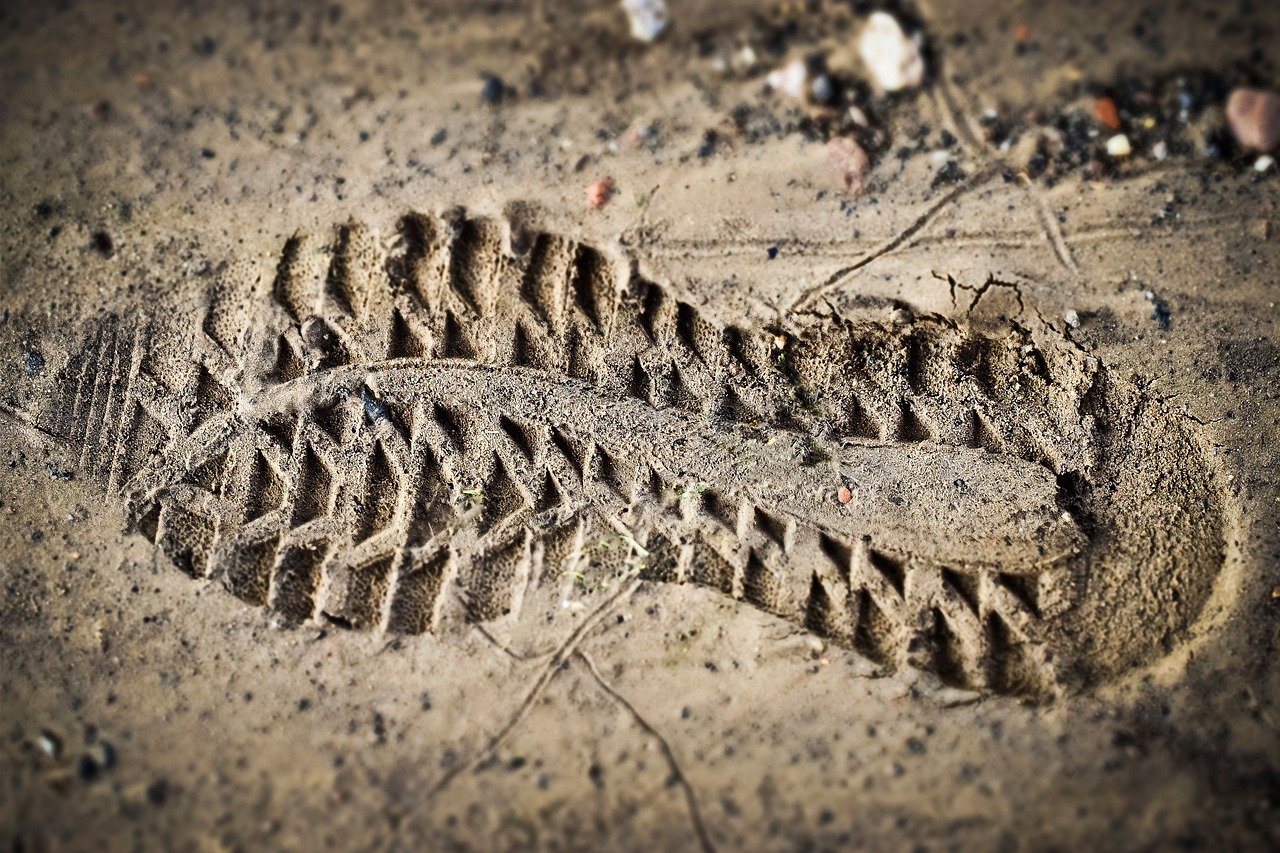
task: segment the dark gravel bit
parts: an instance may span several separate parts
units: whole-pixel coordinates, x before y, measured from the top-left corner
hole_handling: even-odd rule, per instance
[[[25,353],[24,362],[25,370],[29,376],[37,376],[43,371],[46,365],[45,357],[38,351],[34,350],[30,350]]]
[[[99,230],[94,232],[91,236],[90,245],[93,250],[105,258],[111,258],[115,253],[114,241],[107,232]]]
[[[712,130],[707,130],[704,134],[702,142],[697,150],[697,157],[704,159],[710,157],[715,153],[719,140],[718,134]]]
[[[503,100],[507,93],[507,88],[501,78],[492,74],[485,74],[482,79],[483,81],[480,94],[481,99],[484,103],[492,105],[497,104]]]
[[[76,767],[76,771],[77,777],[81,782],[88,783],[95,781],[100,777],[102,768],[95,759],[88,755],[83,755],[77,760]]]
[[[168,798],[169,790],[167,779],[161,778],[149,784],[146,790],[146,797],[148,802],[152,805],[158,807],[164,805]]]
[[[48,469],[51,479],[60,480],[66,482],[74,480],[74,472],[63,470],[55,463],[48,463]]]
[[[1153,302],[1153,309],[1149,319],[1156,321],[1162,331],[1169,331],[1171,328],[1171,312],[1168,304],[1164,300],[1156,299]]]
[[[931,188],[936,188],[942,185],[946,185],[958,183],[965,178],[965,174],[956,161],[952,160],[948,160],[934,177],[930,184]]]

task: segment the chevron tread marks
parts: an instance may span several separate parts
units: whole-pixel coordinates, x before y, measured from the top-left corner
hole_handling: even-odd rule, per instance
[[[724,326],[600,250],[557,235],[534,234],[513,253],[506,224],[453,212],[405,215],[384,239],[361,222],[288,238],[271,268],[214,290],[193,329],[158,329],[112,321],[95,330],[64,373],[64,398],[44,421],[79,450],[82,468],[124,495],[133,525],[193,577],[215,577],[237,596],[292,623],[321,618],[350,627],[417,633],[517,614],[529,602],[570,595],[620,575],[707,586],[892,666],[917,666],[955,684],[998,692],[1037,693],[1095,682],[1155,656],[1194,621],[1223,556],[1217,493],[1186,428],[1070,346],[1018,330],[996,339],[929,317],[901,327],[834,318],[779,332]],[[1160,491],[1155,516],[1124,509],[1151,488],[1153,463],[1181,486]],[[1160,592],[1174,578],[1179,596]]]

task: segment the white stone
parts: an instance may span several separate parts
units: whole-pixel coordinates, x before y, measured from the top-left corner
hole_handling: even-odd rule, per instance
[[[1254,169],[1259,172],[1266,172],[1274,165],[1275,159],[1270,155],[1262,155],[1254,162]]]
[[[771,72],[767,76],[766,81],[771,88],[795,100],[800,100],[804,98],[808,73],[806,63],[798,57],[782,68]]]
[[[921,85],[924,78],[924,62],[917,42],[908,37],[896,19],[886,12],[876,12],[870,15],[860,35],[858,47],[860,56],[876,85],[885,91],[892,92]]]
[[[1081,322],[1078,312],[1074,310],[1069,310],[1064,313],[1064,320],[1069,327],[1073,329],[1079,328]]]
[[[664,30],[668,22],[668,12],[665,0],[622,0],[622,5],[627,16],[632,36],[641,41],[650,42],[657,38]]]
[[[1109,138],[1106,143],[1106,151],[1109,156],[1117,158],[1121,158],[1129,156],[1132,151],[1131,145],[1126,135],[1122,134],[1118,134]]]

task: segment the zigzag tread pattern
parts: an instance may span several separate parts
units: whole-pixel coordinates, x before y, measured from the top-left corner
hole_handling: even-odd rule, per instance
[[[134,525],[192,577],[217,577],[233,594],[290,622],[324,619],[345,626],[414,633],[437,630],[448,620],[487,621],[518,613],[527,597],[580,583],[585,573],[704,585],[885,663],[930,670],[949,683],[1009,694],[1052,690],[1058,680],[1053,623],[1076,595],[1070,567],[1088,547],[1063,486],[1095,464],[1090,420],[1081,414],[1088,387],[1071,388],[1021,338],[993,339],[925,318],[904,329],[837,319],[793,334],[718,325],[691,304],[591,246],[540,233],[516,254],[504,223],[453,212],[402,217],[387,244],[360,222],[288,238],[273,269],[255,286],[213,293],[204,317],[177,348],[149,346],[151,328],[105,322],[65,373],[66,401],[49,424],[82,449],[81,467],[126,496]],[[1009,504],[1011,483],[1028,498]]]

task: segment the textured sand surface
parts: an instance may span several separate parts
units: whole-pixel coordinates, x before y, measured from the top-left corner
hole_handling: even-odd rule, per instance
[[[885,98],[860,87],[855,46],[861,6],[672,2],[672,28],[651,46],[633,41],[617,4],[264,4],[209,10],[178,4],[15,5],[0,21],[0,574],[1,829],[17,850],[159,847],[447,849],[1217,847],[1263,849],[1280,843],[1280,377],[1277,177],[1221,140],[1220,84],[1278,85],[1276,12],[1250,6],[923,4],[894,10],[926,34],[926,85]],[[810,58],[864,106],[869,126],[766,90],[765,74],[795,56]],[[1093,106],[1100,85],[1120,100],[1135,155],[1107,159]],[[872,159],[863,195],[848,195],[825,143],[854,132]],[[614,190],[604,207],[588,206],[587,186],[608,177]]]

